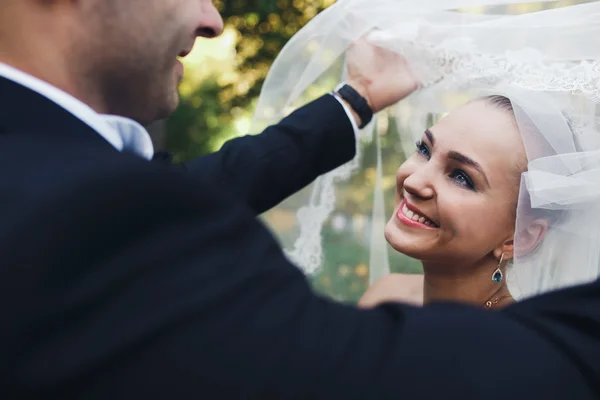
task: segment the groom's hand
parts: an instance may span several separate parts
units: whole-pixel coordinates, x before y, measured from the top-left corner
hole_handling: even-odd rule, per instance
[[[353,43],[349,48],[346,60],[348,72],[347,83],[360,93],[367,101],[373,112],[377,112],[396,103],[409,95],[419,87],[418,82],[409,69],[403,56],[393,51],[371,44],[363,38]]]

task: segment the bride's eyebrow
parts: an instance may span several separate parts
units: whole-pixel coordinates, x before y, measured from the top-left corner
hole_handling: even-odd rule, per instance
[[[435,139],[432,133],[429,129],[426,129],[424,133],[430,142],[432,146],[435,144]]]
[[[454,151],[449,151],[447,157],[456,161],[460,163],[465,164],[474,168],[481,174],[485,181],[489,187],[489,182],[485,173],[481,165],[475,161],[468,157],[458,152]],[[428,129],[426,129],[425,134],[432,146],[435,144],[435,138],[432,132]]]

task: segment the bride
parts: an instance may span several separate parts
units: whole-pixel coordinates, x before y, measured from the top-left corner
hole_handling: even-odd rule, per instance
[[[527,168],[527,158],[510,98],[496,95],[478,99],[460,108],[426,131],[417,143],[415,153],[397,171],[397,188],[395,212],[385,228],[385,238],[395,250],[422,261],[424,276],[389,275],[376,282],[360,300],[359,305],[370,306],[383,302],[393,300],[419,304],[442,300],[458,301],[480,305],[488,309],[502,307],[514,301],[505,281],[506,268],[513,256],[516,217],[520,178]],[[531,220],[526,230],[529,248],[535,248],[544,237],[550,221],[545,217]]]
[[[473,5],[472,1],[405,2],[388,0],[341,0],[313,20],[288,43],[271,68],[257,107],[255,123],[264,123],[274,116],[268,112],[283,106],[291,106],[317,82],[325,82],[340,72],[335,66],[351,43],[364,36],[374,45],[390,48],[403,55],[421,88],[391,111],[398,122],[410,111],[411,128],[418,131],[416,149],[396,173],[396,196],[393,214],[385,225],[381,189],[381,151],[378,155],[378,173],[372,219],[371,260],[371,286],[358,304],[367,307],[392,300],[422,304],[440,300],[464,302],[490,309],[500,308],[527,296],[598,278],[600,263],[600,138],[599,127],[600,65],[594,40],[600,31],[600,4],[593,3],[517,15],[507,14],[482,15],[456,11],[458,7]],[[319,179],[312,188],[309,203],[297,209],[299,235],[288,249],[288,255],[309,274],[318,269],[322,258],[321,228],[335,210],[336,186],[360,168],[360,156],[353,162]],[[390,275],[383,235],[394,250],[422,261],[424,275]],[[372,138],[381,147],[376,123],[371,125],[358,139]],[[424,122],[431,113],[445,115],[432,127]],[[510,0],[482,1],[490,5],[518,3]],[[469,99],[457,108],[455,99]]]
[[[425,281],[418,282],[424,289],[415,297],[405,298],[400,288],[416,283],[395,278],[384,278],[375,284],[363,297],[358,305],[367,305],[385,300],[402,300],[416,303],[443,300],[461,301],[491,308],[509,304],[513,299],[505,283],[506,265],[513,256],[514,234],[520,175],[526,170],[527,158],[509,98],[501,96],[490,96],[476,100],[457,110],[426,131],[416,145],[416,152],[397,171],[397,188],[395,212],[385,228],[385,238],[395,250],[422,261]],[[542,238],[547,226],[547,220],[535,220],[528,228],[534,242]]]

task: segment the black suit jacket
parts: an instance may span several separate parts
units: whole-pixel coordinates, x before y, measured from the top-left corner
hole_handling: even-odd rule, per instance
[[[497,313],[451,304],[430,305],[422,309],[389,304],[367,312],[313,295],[302,272],[287,262],[273,238],[255,216],[325,172],[354,156],[353,130],[340,104],[329,96],[307,105],[261,135],[233,140],[218,153],[193,161],[185,171],[118,152],[90,128],[48,100],[9,81],[0,79],[0,313],[0,398],[119,399],[321,399],[588,399],[600,394],[599,295],[598,284],[544,296]]]

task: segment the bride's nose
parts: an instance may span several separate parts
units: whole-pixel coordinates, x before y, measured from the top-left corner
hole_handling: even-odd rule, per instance
[[[412,195],[421,199],[429,199],[434,197],[435,192],[431,172],[426,166],[422,166],[421,168],[412,172],[411,174],[406,176],[403,182],[400,182],[405,191]]]

